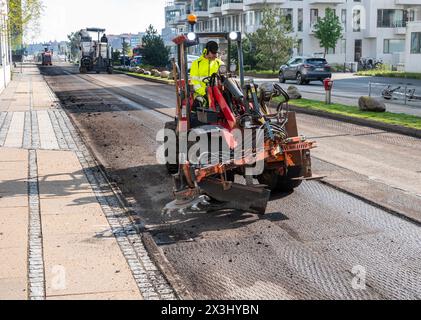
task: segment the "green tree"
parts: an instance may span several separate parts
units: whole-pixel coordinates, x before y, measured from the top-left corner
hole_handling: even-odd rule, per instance
[[[39,34],[40,25],[40,21],[44,8],[42,0],[9,0],[9,24],[12,47],[12,50],[16,50],[21,48],[22,46],[24,36],[28,38],[33,38]]]
[[[121,52],[119,50],[115,50],[112,52],[112,56],[113,64],[116,65],[120,65],[121,63],[120,58]]]
[[[256,69],[257,66],[259,61],[257,57],[257,50],[255,45],[250,41],[249,37],[245,36],[243,40],[243,44],[244,66],[247,66],[252,70]]]
[[[131,49],[129,44],[130,43],[126,41],[126,40],[125,38],[123,42],[122,40],[122,51],[124,54],[124,55],[128,56],[130,55],[130,51]]]
[[[250,54],[255,53],[255,56],[258,61],[257,66],[262,69],[269,69],[275,72],[281,64],[287,61],[296,42],[295,38],[288,35],[292,32],[290,23],[285,16],[281,16],[280,12],[281,11],[269,8],[265,8],[262,13],[263,14],[261,27],[255,32],[247,35],[251,44],[251,48],[255,51],[251,51]]]
[[[143,52],[143,56],[144,64],[150,65],[156,67],[165,67],[168,63],[169,59],[169,55],[170,49],[166,48],[164,42],[162,38],[158,33],[156,29],[155,30],[151,24],[146,31],[146,33],[143,37],[142,40],[144,48]]]
[[[317,22],[314,27],[315,37],[319,40],[321,48],[324,48],[324,58],[330,49],[334,49],[336,47],[338,40],[342,38],[342,31],[343,31],[341,23],[338,16],[336,16],[335,11],[330,8],[326,8],[326,13],[324,18],[319,18]]]
[[[80,35],[78,30],[77,32],[73,32],[67,36],[69,41],[68,44],[68,45],[70,52],[70,59],[73,61],[77,61],[79,57],[80,51],[80,45],[81,41],[80,40]]]

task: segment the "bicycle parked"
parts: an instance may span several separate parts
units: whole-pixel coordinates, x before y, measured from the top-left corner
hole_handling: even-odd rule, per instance
[[[382,59],[365,58],[361,58],[359,62],[359,70],[373,70],[380,69],[382,68],[384,64],[382,60]]]
[[[416,89],[407,89],[405,93],[405,89],[400,86],[394,88],[390,85],[388,85],[382,92],[382,97],[387,100],[392,100],[394,94],[397,98],[402,96],[405,97],[406,95],[406,100],[410,101],[417,100],[421,100],[421,96],[417,95],[416,94]]]

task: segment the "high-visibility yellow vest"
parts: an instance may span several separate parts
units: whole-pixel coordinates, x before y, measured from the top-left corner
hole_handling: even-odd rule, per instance
[[[195,92],[195,96],[201,95],[202,96],[206,96],[206,85],[203,81],[203,79],[212,75],[213,74],[218,72],[220,66],[224,64],[222,60],[216,59],[213,61],[207,60],[203,54],[199,59],[195,60],[192,64],[190,72],[190,76]]]

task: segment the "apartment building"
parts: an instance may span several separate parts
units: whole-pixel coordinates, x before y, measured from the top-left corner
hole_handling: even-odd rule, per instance
[[[330,63],[340,63],[357,61],[362,57],[367,57],[381,59],[386,63],[399,67],[407,66],[421,68],[421,64],[412,63],[412,59],[421,59],[417,45],[420,38],[418,21],[421,21],[421,0],[272,0],[189,0],[168,2],[165,9],[166,21],[166,28],[163,34],[168,44],[172,35],[188,30],[186,22],[188,14],[193,13],[198,16],[198,23],[195,28],[196,31],[231,31],[236,30],[245,33],[253,32],[259,28],[262,18],[262,10],[266,6],[278,9],[291,22],[293,29],[293,34],[298,40],[298,46],[295,50],[295,54],[306,55],[318,55],[324,51],[319,45],[319,41],[315,37],[313,28],[318,18],[324,17],[327,8],[333,9],[343,25],[343,39],[339,41],[336,48],[330,50],[327,58]]]
[[[0,0],[0,92],[2,92],[7,85],[11,79],[11,55],[7,24],[8,18],[8,9],[6,0]]]

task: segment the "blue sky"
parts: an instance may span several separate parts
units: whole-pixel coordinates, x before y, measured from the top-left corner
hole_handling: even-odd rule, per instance
[[[160,32],[165,23],[164,10],[166,0],[155,0],[151,1],[143,0],[43,0],[45,7],[44,13],[41,22],[41,33],[34,38],[35,41],[66,40],[66,35],[73,31],[88,27],[99,27],[107,29],[107,33],[116,34],[127,32],[137,33],[146,29],[150,23]]]

